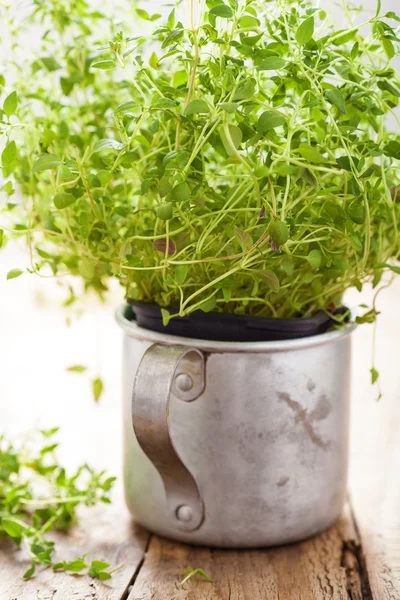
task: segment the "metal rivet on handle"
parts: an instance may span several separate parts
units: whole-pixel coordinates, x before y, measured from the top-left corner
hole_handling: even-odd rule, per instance
[[[176,376],[175,380],[175,384],[178,389],[183,392],[185,392],[190,391],[193,387],[194,383],[192,377],[186,373],[181,373]]]
[[[176,516],[178,520],[187,523],[191,521],[193,516],[193,512],[191,507],[186,505],[182,505],[176,509]]]

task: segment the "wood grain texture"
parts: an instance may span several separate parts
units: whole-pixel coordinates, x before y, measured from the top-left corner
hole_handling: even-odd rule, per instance
[[[378,309],[382,311],[378,321],[375,367],[379,369],[383,396],[378,403],[376,386],[372,387],[367,372],[369,366],[366,351],[372,348],[370,327],[360,327],[355,333],[353,358],[352,423],[352,441],[349,484],[351,500],[364,552],[368,576],[374,600],[400,600],[400,375],[399,364],[400,322],[398,315],[398,299],[400,295],[400,280],[396,279],[390,291],[380,297]]]
[[[371,587],[373,598],[379,600],[400,600],[400,452],[399,447],[400,419],[393,413],[391,427],[385,429],[385,436],[380,442],[375,439],[370,441],[369,446],[365,448],[364,463],[360,468],[366,475],[352,482],[352,497],[361,539],[366,559],[366,565]]]
[[[112,508],[105,506],[90,510],[83,518],[79,526],[74,528],[70,534],[55,536],[57,550],[56,558],[60,560],[71,560],[89,552],[89,559],[105,560],[113,566],[123,563],[123,567],[113,574],[112,579],[103,583],[83,575],[70,575],[63,573],[53,573],[51,569],[39,568],[36,577],[26,582],[22,578],[30,564],[25,553],[17,549],[13,543],[3,540],[0,546],[0,600],[119,600],[128,596],[128,589],[134,574],[141,562],[144,554],[149,534],[139,527],[133,525],[125,509],[120,505]]]
[[[146,558],[129,596],[129,600],[358,600],[370,599],[362,593],[364,585],[359,562],[359,541],[348,508],[346,514],[336,525],[321,535],[301,543],[274,549],[253,551],[215,550],[191,547],[173,543],[157,537],[152,538]],[[184,569],[188,566],[202,568],[214,581],[213,585],[197,577],[181,585]]]

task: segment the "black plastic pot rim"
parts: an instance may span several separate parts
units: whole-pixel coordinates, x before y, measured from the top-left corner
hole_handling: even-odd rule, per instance
[[[352,321],[345,326],[331,330],[325,333],[312,336],[294,339],[256,342],[214,341],[172,335],[166,332],[161,333],[144,328],[138,325],[132,307],[128,304],[123,304],[117,308],[115,316],[117,322],[129,340],[130,337],[132,343],[143,342],[150,344],[177,345],[190,348],[194,347],[207,353],[242,353],[267,354],[279,352],[296,351],[337,343],[351,335],[358,326]]]
[[[230,313],[205,312],[197,311],[184,317],[173,317],[166,327],[163,323],[160,305],[138,301],[130,300],[131,311],[130,319],[135,321],[139,327],[156,332],[179,337],[225,342],[262,342],[292,340],[320,335],[341,326],[331,313],[319,311],[311,317],[289,318],[255,317]],[[336,315],[344,315],[349,312],[347,308],[343,307],[336,311]],[[174,307],[165,308],[172,314],[176,314],[179,310]]]

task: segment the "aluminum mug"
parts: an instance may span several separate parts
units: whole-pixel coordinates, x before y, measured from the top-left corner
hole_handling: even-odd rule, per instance
[[[172,336],[143,329],[136,325],[129,307],[124,306],[117,310],[117,320],[124,332],[123,398],[124,406],[124,479],[127,504],[136,521],[157,534],[187,543],[220,547],[262,547],[293,542],[313,535],[329,527],[341,513],[346,494],[348,454],[351,359],[351,335],[354,325],[316,336],[294,340],[266,342],[218,342]]]

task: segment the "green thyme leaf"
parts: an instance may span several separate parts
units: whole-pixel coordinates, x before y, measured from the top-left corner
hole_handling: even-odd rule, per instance
[[[313,15],[304,20],[298,28],[296,32],[296,38],[297,42],[301,45],[305,45],[310,41],[313,36],[314,32],[315,21]]]
[[[172,218],[173,214],[173,206],[171,202],[159,207],[157,210],[157,214],[158,218],[164,221],[166,221]]]
[[[180,203],[183,202],[189,198],[190,194],[190,188],[187,182],[182,182],[180,183],[179,183],[171,190],[170,195],[173,200]]]
[[[22,536],[24,531],[24,527],[17,521],[13,519],[8,519],[3,517],[1,521],[1,526],[5,533],[12,538],[19,540]]]
[[[286,65],[286,61],[280,57],[276,56],[272,56],[263,60],[258,66],[258,70],[262,71],[273,70],[278,70],[282,68]]]
[[[370,370],[371,376],[371,381],[372,385],[376,383],[378,381],[379,377],[379,373],[373,366]]]
[[[311,267],[317,269],[320,267],[322,259],[321,253],[319,250],[315,249],[310,251],[306,258]]]
[[[18,97],[17,92],[13,91],[8,95],[4,101],[3,106],[3,110],[5,114],[9,117],[16,113],[18,105]]]
[[[75,373],[83,373],[87,371],[87,367],[82,365],[72,365],[67,368],[67,371]]]
[[[201,113],[208,113],[210,110],[207,104],[204,100],[200,99],[198,100],[192,100],[187,106],[184,111],[185,116]]]
[[[49,170],[56,168],[62,164],[62,160],[58,156],[51,154],[45,154],[37,159],[32,168],[32,173],[37,173]]]
[[[180,583],[182,584],[181,585],[185,584],[189,579],[197,575],[201,577],[203,579],[211,583],[213,583],[213,581],[203,570],[199,568],[197,569],[193,569],[190,567],[186,568],[185,567],[184,573],[185,577],[184,578]]]
[[[104,385],[102,380],[100,377],[96,377],[92,382],[92,387],[94,400],[97,402],[101,397],[104,390]]]
[[[229,19],[233,17],[234,14],[232,9],[227,5],[222,3],[216,5],[210,10],[210,14],[221,18],[225,18]]]
[[[93,63],[92,64],[92,68],[102,70],[111,70],[115,68],[116,67],[116,63],[114,61],[110,60],[104,60]]]
[[[23,274],[23,271],[19,269],[11,269],[7,274],[7,280],[15,279]]]
[[[325,92],[325,96],[330,103],[337,107],[342,114],[346,114],[347,113],[345,101],[343,96],[341,92],[337,88],[333,88],[331,89],[330,89]]]
[[[289,238],[289,230],[287,226],[284,222],[278,220],[272,222],[269,227],[268,230],[270,236],[276,245],[277,246],[281,246],[285,244]]]
[[[284,116],[277,112],[269,110],[262,112],[259,118],[256,126],[258,132],[263,133],[281,126],[285,124],[286,120]]]
[[[61,209],[62,209],[66,208],[76,202],[77,198],[73,195],[69,193],[65,192],[62,192],[55,195],[54,200],[54,204],[56,208]]]
[[[13,163],[16,159],[18,155],[17,147],[15,141],[10,141],[6,146],[3,151],[1,155],[1,159],[3,167],[6,167]]]

